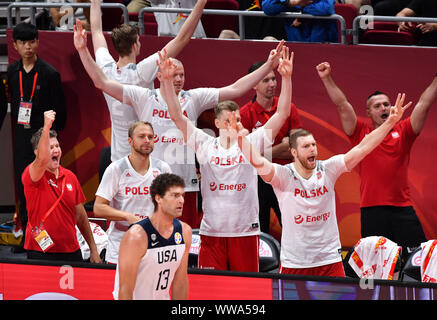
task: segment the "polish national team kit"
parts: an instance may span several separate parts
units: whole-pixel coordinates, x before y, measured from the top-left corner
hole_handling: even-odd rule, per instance
[[[107,48],[101,47],[96,51],[95,55],[97,64],[108,78],[123,84],[130,84],[152,89],[154,86],[154,82],[158,69],[156,62],[159,58],[157,53],[154,54],[141,61],[137,64],[131,63],[118,69],[116,62],[110,54]],[[127,142],[128,136],[128,129],[132,123],[139,120],[138,116],[131,106],[125,104],[105,93],[104,94],[110,114],[111,122],[111,160],[115,161],[130,154],[131,150],[130,146]]]
[[[141,259],[138,270],[133,295],[133,300],[170,300],[169,290],[176,272],[181,262],[186,247],[183,235],[181,222],[177,219],[173,219],[173,234],[167,239],[161,236],[157,230],[153,226],[149,218],[147,218],[137,223],[146,232],[148,240],[148,246],[146,254]],[[119,286],[119,271],[117,264],[113,295],[115,300],[118,300]]]
[[[111,163],[105,171],[97,191],[96,195],[110,201],[110,206],[119,210],[132,213],[143,219],[153,213],[154,207],[150,194],[150,187],[154,179],[161,173],[170,173],[171,169],[166,163],[156,158],[150,157],[150,165],[149,169],[145,175],[139,174],[132,166],[127,156],[117,161]],[[129,225],[127,221],[112,221],[108,229],[108,244],[106,254],[106,261],[114,264],[118,263],[118,255],[120,243],[123,236],[128,229]]]
[[[158,88],[153,90],[127,85],[123,87],[123,99],[124,103],[130,104],[138,115],[141,120],[150,122],[153,127],[155,135],[154,157],[161,159],[170,165],[173,173],[178,175],[184,179],[186,185],[185,192],[199,191],[199,184],[196,172],[194,152],[188,148],[184,142],[183,136],[171,119],[166,102],[162,97]],[[186,91],[182,90],[178,96],[182,108],[182,112],[196,125],[198,118],[203,111],[214,108],[218,103],[219,93],[219,89],[213,88],[199,88]]]
[[[340,241],[336,215],[335,190],[335,183],[338,177],[347,170],[344,160],[344,155],[337,155],[323,161],[317,161],[313,175],[308,179],[302,178],[296,170],[293,163],[285,165],[274,164],[275,173],[271,182],[278,200],[282,215],[282,225],[283,229],[281,243],[281,267],[290,268],[311,268],[342,262]]]
[[[226,150],[220,143],[220,137],[214,138],[196,127],[187,143],[196,153],[200,166],[200,170],[202,177],[201,191],[203,200],[203,216],[200,228],[201,240],[198,265],[201,268],[212,268],[222,270],[245,271],[258,272],[258,244],[260,231],[259,220],[259,212],[257,182],[257,171],[244,156],[236,142]],[[263,128],[248,135],[248,140],[260,150],[264,150],[265,146],[270,146],[272,142]]]

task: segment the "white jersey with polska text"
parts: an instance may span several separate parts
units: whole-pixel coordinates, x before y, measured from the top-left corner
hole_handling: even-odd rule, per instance
[[[150,194],[150,187],[154,179],[161,173],[170,173],[171,169],[166,163],[158,159],[150,157],[150,165],[149,169],[145,175],[139,174],[132,166],[127,156],[115,162],[111,163],[105,171],[97,191],[96,195],[110,201],[110,206],[119,210],[132,213],[143,219],[153,214],[154,206]],[[118,260],[118,253],[121,240],[129,226],[128,221],[112,221],[107,231],[108,235],[108,244],[106,254],[106,261],[116,264]]]
[[[131,63],[118,69],[116,62],[110,54],[107,48],[101,47],[95,53],[97,64],[108,78],[116,81],[122,84],[127,84],[136,85],[152,89],[154,86],[154,82],[158,69],[156,62],[159,58],[157,53],[154,54],[141,61],[137,64]],[[111,160],[115,161],[130,154],[131,150],[128,140],[128,130],[131,124],[139,119],[135,111],[131,106],[127,105],[105,93],[104,93],[111,119]]]
[[[202,178],[201,188],[203,209],[203,216],[200,227],[200,234],[209,236],[228,237],[234,237],[256,235],[260,233],[257,173],[255,169],[244,156],[236,142],[228,149],[224,148],[220,143],[220,137],[215,138],[196,128],[190,137],[187,143],[196,153],[200,166],[200,171]],[[271,145],[271,140],[264,129],[259,129],[246,137],[257,149],[262,151],[266,147]]]
[[[338,155],[324,161],[317,161],[313,174],[308,180],[301,177],[295,168],[294,163],[284,165],[274,164],[275,173],[271,183],[277,197],[282,216],[281,261],[281,266],[288,268],[310,268],[335,263],[341,261],[341,245],[339,237],[336,214],[335,191],[334,186],[338,177],[347,170],[344,160],[344,155]]]
[[[140,120],[151,122],[155,135],[154,156],[168,163],[171,168],[173,173],[178,175],[184,179],[186,187],[184,191],[199,191],[199,184],[195,164],[195,155],[186,145],[182,134],[171,119],[166,102],[162,97],[159,89],[151,90],[133,86],[125,86],[123,88],[124,102],[133,106],[138,115]],[[219,90],[215,88],[199,88],[186,91],[182,90],[179,94],[179,101],[182,108],[182,112],[192,121],[195,126],[198,118],[203,111],[213,108],[217,105],[219,96]]]

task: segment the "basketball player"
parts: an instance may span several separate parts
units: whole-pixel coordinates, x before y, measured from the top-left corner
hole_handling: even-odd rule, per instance
[[[186,146],[178,129],[168,115],[168,109],[159,89],[152,90],[134,85],[128,85],[112,80],[103,73],[92,58],[87,47],[87,35],[79,24],[75,27],[74,38],[75,46],[79,53],[83,65],[96,87],[121,102],[130,105],[141,120],[150,122],[153,126],[156,136],[155,151],[154,156],[168,163],[174,173],[184,178],[186,186],[186,205],[181,220],[186,222],[192,227],[199,227],[199,217],[197,207],[197,193],[199,189],[199,181],[196,172],[195,157],[193,151]],[[252,73],[244,76],[228,86],[217,88],[198,88],[185,91],[183,88],[185,80],[185,72],[182,62],[174,59],[177,68],[173,80],[182,110],[192,122],[196,123],[201,113],[216,106],[218,102],[237,98],[241,96],[252,88],[273,68],[277,67],[284,42],[282,41],[270,53],[266,63],[261,67]]]
[[[198,265],[201,268],[224,270],[257,272],[259,268],[259,235],[260,231],[258,210],[257,177],[256,171],[248,162],[239,149],[235,139],[231,137],[227,131],[228,115],[234,111],[239,115],[239,107],[234,101],[221,101],[215,108],[215,124],[219,130],[219,137],[214,138],[197,128],[182,112],[173,82],[173,77],[179,67],[166,57],[164,51],[164,56],[160,56],[160,71],[157,76],[161,83],[161,95],[167,103],[171,118],[181,132],[188,146],[195,151],[199,162],[202,179],[201,189],[203,200],[203,210],[204,214],[200,228],[201,241]],[[290,55],[287,47],[282,48],[282,57],[278,70],[282,78],[281,92],[276,113],[268,120],[264,126],[248,135],[248,139],[262,151],[265,145],[269,147],[290,113],[291,97],[291,79],[293,54]]]
[[[238,115],[234,114],[231,120],[231,132],[238,141],[238,145],[262,178],[273,186],[283,217],[283,227],[281,243],[281,260],[280,273],[307,275],[345,277],[342,263],[341,248],[336,216],[335,197],[335,182],[342,173],[352,170],[363,158],[382,142],[384,138],[392,128],[401,118],[405,109],[410,106],[411,102],[402,107],[406,94],[399,94],[395,106],[391,107],[389,116],[385,122],[366,136],[360,143],[345,154],[337,155],[322,161],[317,160],[317,146],[316,141],[311,133],[302,129],[297,130],[291,133],[289,141],[292,155],[296,162],[285,165],[274,164],[262,156],[254,145],[244,136],[245,132],[237,120]]]
[[[96,193],[96,199],[94,205],[94,212],[96,217],[113,221],[108,228],[108,244],[106,254],[106,261],[113,264],[117,264],[120,241],[130,225],[143,219],[153,213],[153,203],[150,197],[150,186],[153,181],[159,174],[172,172],[168,164],[160,160],[150,156],[153,150],[154,142],[154,132],[150,123],[138,121],[130,126],[128,133],[128,141],[131,148],[131,154],[111,163],[105,171],[100,184]]]
[[[155,207],[154,213],[150,218],[146,218],[135,224],[126,232],[121,242],[113,294],[115,299],[129,299],[144,300],[169,299],[171,286],[171,298],[176,300],[187,299],[188,293],[188,278],[187,273],[189,249],[191,244],[192,232],[190,227],[177,219],[182,213],[184,202],[184,180],[175,174],[164,173],[158,176],[153,182],[150,189],[150,194]]]
[[[117,61],[111,56],[102,28],[102,16],[100,0],[92,0],[90,12],[91,32],[94,51],[97,64],[107,77],[115,80],[121,83],[136,85],[147,88],[153,89],[153,82],[156,76],[157,68],[156,61],[159,59],[156,53],[151,55],[137,63],[136,61],[141,49],[140,38],[136,27],[128,24],[123,24],[113,29],[111,33],[111,39],[115,49],[119,56]],[[130,147],[126,142],[127,132],[131,124],[139,119],[134,109],[105,93],[104,96],[110,113],[112,133],[111,144],[111,160],[116,161],[130,153]],[[202,15],[206,0],[199,0],[186,20],[177,36],[167,43],[164,47],[171,57],[176,57],[189,42],[192,35]]]

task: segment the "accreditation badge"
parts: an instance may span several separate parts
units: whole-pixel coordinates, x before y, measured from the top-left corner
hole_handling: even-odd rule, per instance
[[[44,227],[42,223],[41,223],[39,227],[32,228],[32,235],[42,250],[44,252],[45,252],[54,245],[54,243],[49,235],[47,231]]]
[[[20,102],[19,110],[18,119],[17,123],[20,124],[24,125],[25,127],[30,128],[30,121],[32,109],[32,103],[30,102]]]

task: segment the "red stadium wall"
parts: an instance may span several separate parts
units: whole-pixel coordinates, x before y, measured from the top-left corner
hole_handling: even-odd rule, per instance
[[[406,92],[408,99],[416,103],[424,89],[432,80],[437,70],[436,65],[437,49],[425,48],[401,48],[368,46],[305,44],[287,43],[295,53],[293,80],[293,100],[299,109],[304,126],[314,133],[319,145],[319,152],[321,160],[350,149],[350,144],[342,131],[340,121],[335,106],[331,103],[314,67],[322,61],[330,61],[333,71],[333,77],[355,108],[358,116],[365,117],[365,99],[374,90],[385,91],[393,100],[398,92]],[[58,69],[61,74],[67,101],[68,120],[66,128],[61,134],[63,153],[62,164],[77,174],[88,200],[92,200],[98,184],[98,159],[101,148],[110,144],[110,122],[103,95],[96,89],[84,70],[73,44],[72,32],[45,32],[41,31],[39,55]],[[217,87],[228,85],[247,73],[248,67],[255,61],[265,60],[270,50],[276,46],[273,42],[208,40],[191,40],[178,58],[184,63],[186,76],[185,89],[204,86]],[[437,198],[433,195],[436,188],[437,167],[432,164],[437,154],[433,148],[436,144],[437,130],[437,113],[435,104],[429,112],[426,126],[413,147],[409,173],[412,198],[418,215],[428,238],[437,238]],[[342,176],[336,184],[337,198],[337,213],[342,245],[348,247],[353,246],[360,237],[359,204],[359,174],[355,171]],[[142,36],[141,60],[164,46],[170,39],[166,37]],[[12,45],[11,31],[8,30],[9,63],[19,58]],[[210,113],[205,113],[198,126],[210,126]],[[252,98],[253,91],[236,101],[241,105]],[[111,44],[108,40],[111,53],[116,56]],[[92,52],[91,38],[88,44]]]

